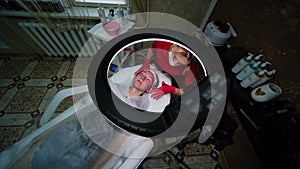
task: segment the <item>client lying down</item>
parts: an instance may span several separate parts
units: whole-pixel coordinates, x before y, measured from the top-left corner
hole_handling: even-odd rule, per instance
[[[155,112],[162,112],[167,105],[169,104],[170,100],[170,95],[167,95],[158,100],[155,100],[150,97],[150,91],[158,87],[164,82],[170,84],[171,82],[169,77],[158,70],[156,68],[152,67],[143,71],[136,75],[134,75],[135,70],[137,70],[140,65],[122,69],[121,69],[111,77],[110,77],[108,81],[111,88],[115,95],[119,97],[123,101],[132,106],[138,109]]]

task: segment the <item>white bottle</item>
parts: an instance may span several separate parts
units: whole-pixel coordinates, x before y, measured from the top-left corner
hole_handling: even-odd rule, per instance
[[[127,5],[125,15],[127,16],[131,14],[130,11],[130,5]]]
[[[256,62],[257,63],[247,65],[244,69],[237,74],[236,78],[239,80],[243,80],[248,76],[254,72],[254,71],[259,69],[259,65],[261,64],[261,61],[260,61]]]
[[[98,9],[97,7],[98,12],[102,25],[104,25],[107,21],[106,16],[104,10],[104,8],[99,5]]]
[[[250,63],[251,64],[255,63],[261,60],[261,58],[265,55],[259,54],[253,58]]]
[[[119,17],[121,18],[125,16],[124,11],[121,6],[122,5],[118,5],[118,10],[117,8],[118,16]]]
[[[260,85],[269,80],[275,75],[276,71],[274,68],[272,71],[266,72],[266,73],[263,78],[260,79],[254,83],[249,87],[254,88]]]
[[[259,70],[265,70],[267,66],[267,65],[271,65],[271,63],[269,62],[265,62],[263,63],[259,66]]]
[[[248,53],[248,56],[247,57],[243,57],[242,59],[238,61],[236,65],[232,68],[232,72],[234,73],[238,73],[239,72],[251,62],[253,55],[252,53]]]
[[[117,19],[119,23],[122,23],[120,24],[124,25],[128,24],[128,21],[126,16],[125,15],[123,8],[122,8],[120,4],[117,9],[117,18],[119,19]]]
[[[256,70],[255,72],[250,75],[246,78],[240,83],[242,87],[246,88],[248,87],[257,81],[264,77],[265,71],[266,70]]]
[[[108,22],[109,22],[113,21],[115,13],[114,15],[114,9],[109,9],[108,16]]]

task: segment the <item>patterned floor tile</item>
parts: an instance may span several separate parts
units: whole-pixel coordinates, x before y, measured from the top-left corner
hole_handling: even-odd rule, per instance
[[[211,147],[209,146],[203,145],[196,143],[193,143],[186,145],[185,150],[185,154],[188,155],[205,155],[210,153],[211,151]]]
[[[35,111],[38,107],[45,94],[47,90],[47,88],[45,87],[24,87],[18,91],[16,95],[11,101],[7,107],[5,111],[8,112],[31,112]]]
[[[0,104],[0,108],[1,110],[6,109],[6,108],[14,97],[18,91],[18,89],[17,88],[13,88],[11,89],[6,91],[4,95],[1,97]]]
[[[73,77],[73,73],[75,65],[76,62],[71,62],[71,63],[68,70],[66,74],[67,78],[69,79]]]
[[[0,126],[12,126],[23,125],[32,119],[32,116],[29,114],[18,114],[6,113],[4,116],[0,117]]]
[[[7,90],[7,88],[5,87],[0,87],[0,98],[4,95]]]
[[[20,75],[21,77],[25,77],[31,74],[35,68],[38,64],[40,62],[36,61],[31,61],[33,62],[30,62]]]
[[[195,169],[215,169],[216,163],[208,163],[206,164],[195,164],[189,165],[190,168]]]
[[[71,62],[67,61],[65,63],[64,61],[60,68],[58,72],[57,71],[57,76],[65,76],[69,69]]]
[[[186,156],[184,160],[185,164],[189,167],[193,169],[214,169],[214,168],[217,163],[218,162],[212,161],[208,155],[202,156],[197,155],[199,156]],[[163,169],[178,168],[183,165],[181,164],[177,161],[173,159],[169,159],[168,161],[164,161],[164,159],[162,158],[151,157],[143,162],[142,165],[144,169],[152,169],[156,168],[159,169]]]
[[[31,79],[25,82],[25,86],[31,86],[35,87],[40,86],[44,86],[46,87],[50,82],[51,84],[51,80],[49,79]]]
[[[8,147],[12,145],[16,142],[20,140],[24,131],[25,130],[23,126],[19,126],[17,127],[0,127],[0,151],[2,151]]]
[[[63,62],[58,60],[43,60],[45,61],[40,61],[30,76],[33,79],[49,79],[55,75],[56,75],[61,66]]]
[[[215,163],[213,164],[217,163],[208,155],[198,155],[196,156],[187,156],[184,158],[184,162],[188,165],[193,165],[208,164]]]
[[[7,88],[10,84],[14,83],[13,79],[0,79],[0,86],[2,87],[6,87]]]
[[[14,78],[20,75],[27,65],[28,65],[29,61],[30,60],[20,59],[10,59],[2,64],[0,68],[0,79],[9,79]]]
[[[154,157],[149,159],[142,165],[146,167],[144,168],[157,168],[168,167],[168,165],[161,159],[163,158],[156,158]]]
[[[72,79],[67,79],[63,82],[64,86],[72,87],[73,85]]]
[[[74,78],[81,78],[85,77],[85,78],[87,77],[88,69],[90,64],[90,60],[77,60],[76,62],[72,62],[72,64],[71,64],[69,69],[66,75],[69,78],[73,77]]]

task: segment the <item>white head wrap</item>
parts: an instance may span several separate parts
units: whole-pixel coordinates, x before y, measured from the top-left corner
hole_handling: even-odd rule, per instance
[[[158,74],[157,76],[158,73],[156,69],[151,68],[149,69],[145,69],[149,71],[153,74],[154,80],[153,78],[153,83],[150,89],[154,89],[157,88],[159,80],[158,79]]]

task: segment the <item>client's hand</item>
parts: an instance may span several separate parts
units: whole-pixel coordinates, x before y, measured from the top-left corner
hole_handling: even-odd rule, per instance
[[[167,84],[163,81],[162,84],[162,86],[156,89],[150,91],[151,95],[152,98],[157,100],[159,99],[165,94],[171,93],[174,94],[176,89],[174,86],[171,86]]]
[[[142,66],[140,67],[142,68],[140,68],[133,74],[136,75],[145,70],[150,68],[150,59],[148,58],[146,58]]]

